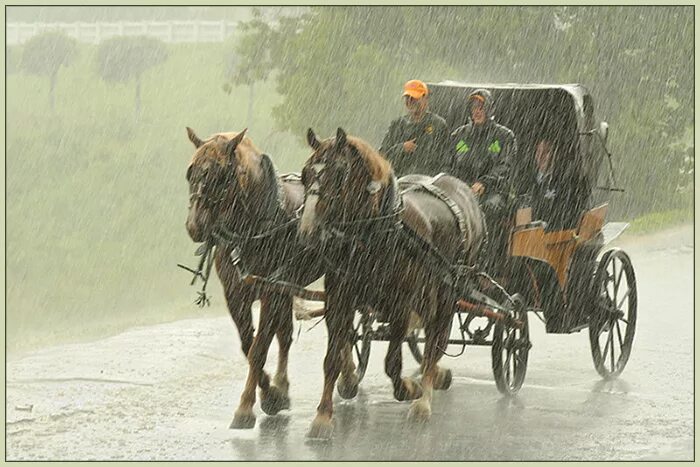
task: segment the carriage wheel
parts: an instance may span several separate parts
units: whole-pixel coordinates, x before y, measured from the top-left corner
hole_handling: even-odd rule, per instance
[[[514,319],[524,323],[521,328],[508,326],[502,321],[497,321],[494,328],[494,334],[492,346],[492,366],[494,377],[498,390],[505,395],[515,395],[521,387],[525,378],[529,351],[530,347],[528,319],[524,301],[519,294],[513,296],[515,305],[509,314]]]
[[[372,326],[374,322],[374,315],[370,311],[365,309],[355,313],[355,317],[353,323],[354,333],[352,350],[358,381],[362,381],[368,365],[372,338]]]
[[[635,331],[637,314],[637,291],[635,274],[629,257],[623,250],[613,249],[604,254],[597,268],[594,280],[595,308],[589,318],[589,334],[594,365],[599,374],[606,379],[616,378],[623,370],[629,358]]]
[[[424,352],[423,351],[425,344],[425,330],[422,328],[417,328],[408,335],[405,339],[410,351],[417,363],[422,364]],[[458,312],[455,312],[455,314],[449,325],[448,340],[451,335],[451,331]]]

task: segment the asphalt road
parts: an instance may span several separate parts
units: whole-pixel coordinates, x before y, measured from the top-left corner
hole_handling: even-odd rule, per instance
[[[6,369],[6,460],[516,460],[694,460],[694,269],[693,229],[689,226],[646,237],[624,239],[621,244],[630,254],[637,273],[640,300],[636,336],[629,365],[618,380],[603,382],[592,366],[587,331],[571,335],[545,335],[543,324],[531,319],[532,348],[525,383],[516,399],[501,398],[492,379],[489,348],[468,348],[460,358],[443,358],[443,364],[453,370],[453,387],[434,396],[432,420],[424,426],[407,421],[408,403],[394,402],[388,378],[383,373],[384,344],[374,344],[369,369],[356,399],[349,401],[335,400],[335,430],[329,442],[309,441],[305,437],[321,394],[325,329],[323,323],[310,331],[306,322],[292,347],[290,370],[292,409],[273,417],[265,416],[257,406],[258,422],[254,430],[229,430],[247,370],[232,322],[223,308],[220,317],[188,320],[134,329],[100,341],[52,347],[8,358]],[[406,374],[418,367],[405,351]],[[277,352],[274,346],[267,367],[273,370]]]

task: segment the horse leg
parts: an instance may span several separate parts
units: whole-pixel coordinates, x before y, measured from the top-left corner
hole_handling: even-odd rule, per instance
[[[391,380],[394,388],[394,397],[400,401],[416,399],[420,397],[422,392],[419,384],[411,378],[405,378],[401,376],[402,372],[402,358],[401,347],[408,328],[409,316],[409,307],[404,306],[397,308],[398,314],[390,321],[390,330],[388,350],[385,359],[385,371]]]
[[[277,325],[269,297],[263,296],[261,300],[260,322],[258,332],[254,339],[248,355],[249,370],[245,386],[237,409],[230,427],[235,428],[252,428],[255,424],[255,416],[253,409],[256,399],[255,392],[259,383],[263,392],[269,390],[269,378],[266,385],[262,380],[263,370],[268,350],[276,331]]]
[[[313,438],[329,439],[333,429],[332,420],[333,404],[332,400],[335,383],[340,373],[342,362],[342,349],[346,341],[346,334],[352,331],[352,310],[345,306],[340,306],[339,300],[335,300],[333,291],[327,282],[327,296],[328,304],[325,318],[328,334],[327,348],[324,360],[324,385],[321,400],[317,408],[317,412],[307,436]]]
[[[230,284],[224,283],[226,302],[231,316],[238,331],[241,343],[241,348],[245,356],[248,357],[255,335],[255,330],[252,321],[252,305],[254,300],[254,296],[250,288],[245,286],[234,286]],[[264,370],[260,382],[261,385],[269,385],[269,376]]]
[[[356,373],[356,367],[354,363],[352,354],[353,350],[352,334],[348,334],[348,338],[342,348],[341,355],[342,360],[341,367],[341,373],[338,382],[338,392],[341,397],[345,399],[351,399],[356,396],[359,388],[359,379]]]
[[[451,386],[452,378],[452,373],[450,369],[442,368],[437,364],[441,358],[449,340],[452,320],[454,319],[455,305],[455,298],[452,290],[443,289],[438,292],[439,296],[437,301],[436,318],[436,344],[430,347],[434,353],[434,359],[436,368],[435,372],[434,389],[439,390],[446,390]]]
[[[437,325],[434,320],[425,327],[426,337],[426,342],[423,360],[422,378],[421,382],[422,386],[422,397],[412,402],[411,406],[408,413],[408,418],[417,421],[424,422],[430,419],[431,415],[431,408],[433,389],[439,389],[438,385],[444,385],[447,379],[451,380],[451,371],[440,369],[437,363],[441,355],[440,349],[444,349],[447,343],[449,335],[448,334],[449,326]]]
[[[255,330],[252,323],[252,305],[255,298],[252,288],[241,284],[241,280],[230,258],[231,248],[217,248],[215,255],[215,265],[217,273],[224,289],[227,306],[239,334],[243,353],[247,357],[253,342]],[[269,384],[269,376],[264,372],[261,381],[262,384]]]
[[[276,372],[273,380],[273,384],[268,389],[261,392],[261,407],[266,414],[270,415],[275,415],[281,410],[290,409],[290,402],[288,393],[289,389],[289,384],[287,371],[289,351],[291,346],[293,329],[292,312],[292,297],[285,295],[275,295],[273,302],[273,313],[278,324],[276,335],[279,348],[278,363]]]

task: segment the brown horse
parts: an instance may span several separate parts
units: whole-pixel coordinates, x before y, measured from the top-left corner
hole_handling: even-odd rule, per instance
[[[295,214],[303,202],[303,186],[298,181],[280,180],[277,176],[271,159],[256,148],[245,132],[216,134],[205,140],[199,139],[192,129],[187,128],[188,137],[197,148],[186,173],[190,191],[190,205],[186,225],[190,237],[196,242],[213,242],[216,269],[224,289],[229,312],[239,332],[243,353],[248,357],[249,374],[230,428],[252,428],[255,424],[254,406],[256,386],[261,387],[261,407],[267,414],[274,414],[289,407],[287,365],[292,338],[292,296],[260,289],[244,283],[230,256],[235,247],[249,273],[267,276],[302,250],[296,238]],[[279,345],[279,359],[276,373],[272,382],[263,369],[271,342],[276,334]],[[256,298],[261,302],[258,332],[254,335],[251,307]],[[316,278],[295,278],[300,283],[309,283]],[[220,232],[227,232],[227,241],[221,241]]]
[[[410,176],[412,182],[432,184],[448,196],[464,214],[467,223],[460,228],[450,207],[428,190],[416,189],[399,194],[390,164],[375,150],[361,139],[349,136],[339,127],[336,137],[319,141],[310,128],[306,137],[314,152],[305,165],[302,175],[306,193],[299,234],[303,240],[316,245],[331,266],[326,268],[326,322],[328,330],[327,351],[324,362],[324,390],[309,437],[329,437],[332,429],[332,395],[336,380],[340,375],[339,388],[356,385],[358,381],[341,374],[341,370],[353,365],[348,350],[351,342],[354,310],[367,306],[372,307],[390,326],[389,344],[385,360],[385,370],[392,382],[396,400],[413,400],[408,417],[424,421],[430,417],[433,389],[448,389],[452,373],[437,366],[442,349],[446,348],[455,300],[451,284],[445,280],[445,270],[435,265],[426,250],[431,244],[450,264],[460,258],[473,265],[484,236],[483,219],[476,200],[467,185],[448,175],[434,180],[428,177]],[[412,309],[419,314],[424,325],[426,339],[421,384],[402,376],[401,345],[407,333]]]

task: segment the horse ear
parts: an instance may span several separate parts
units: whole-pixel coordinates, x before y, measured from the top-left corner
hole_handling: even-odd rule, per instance
[[[337,148],[341,148],[345,146],[347,143],[347,136],[346,131],[339,127],[337,130],[336,138],[336,142],[335,144]]]
[[[226,154],[232,161],[235,157],[235,149],[240,143],[243,139],[247,130],[247,128],[240,132],[226,144]]]
[[[189,127],[186,127],[187,133],[190,140],[195,146],[197,148],[201,147],[204,143],[195,133],[194,130]]]
[[[314,132],[310,127],[307,131],[307,142],[312,149],[317,150],[320,146],[320,142],[317,138]]]
[[[261,163],[264,174],[265,173],[269,180],[275,180],[277,176],[276,174],[274,165],[271,159],[268,155],[263,153],[261,156]]]

